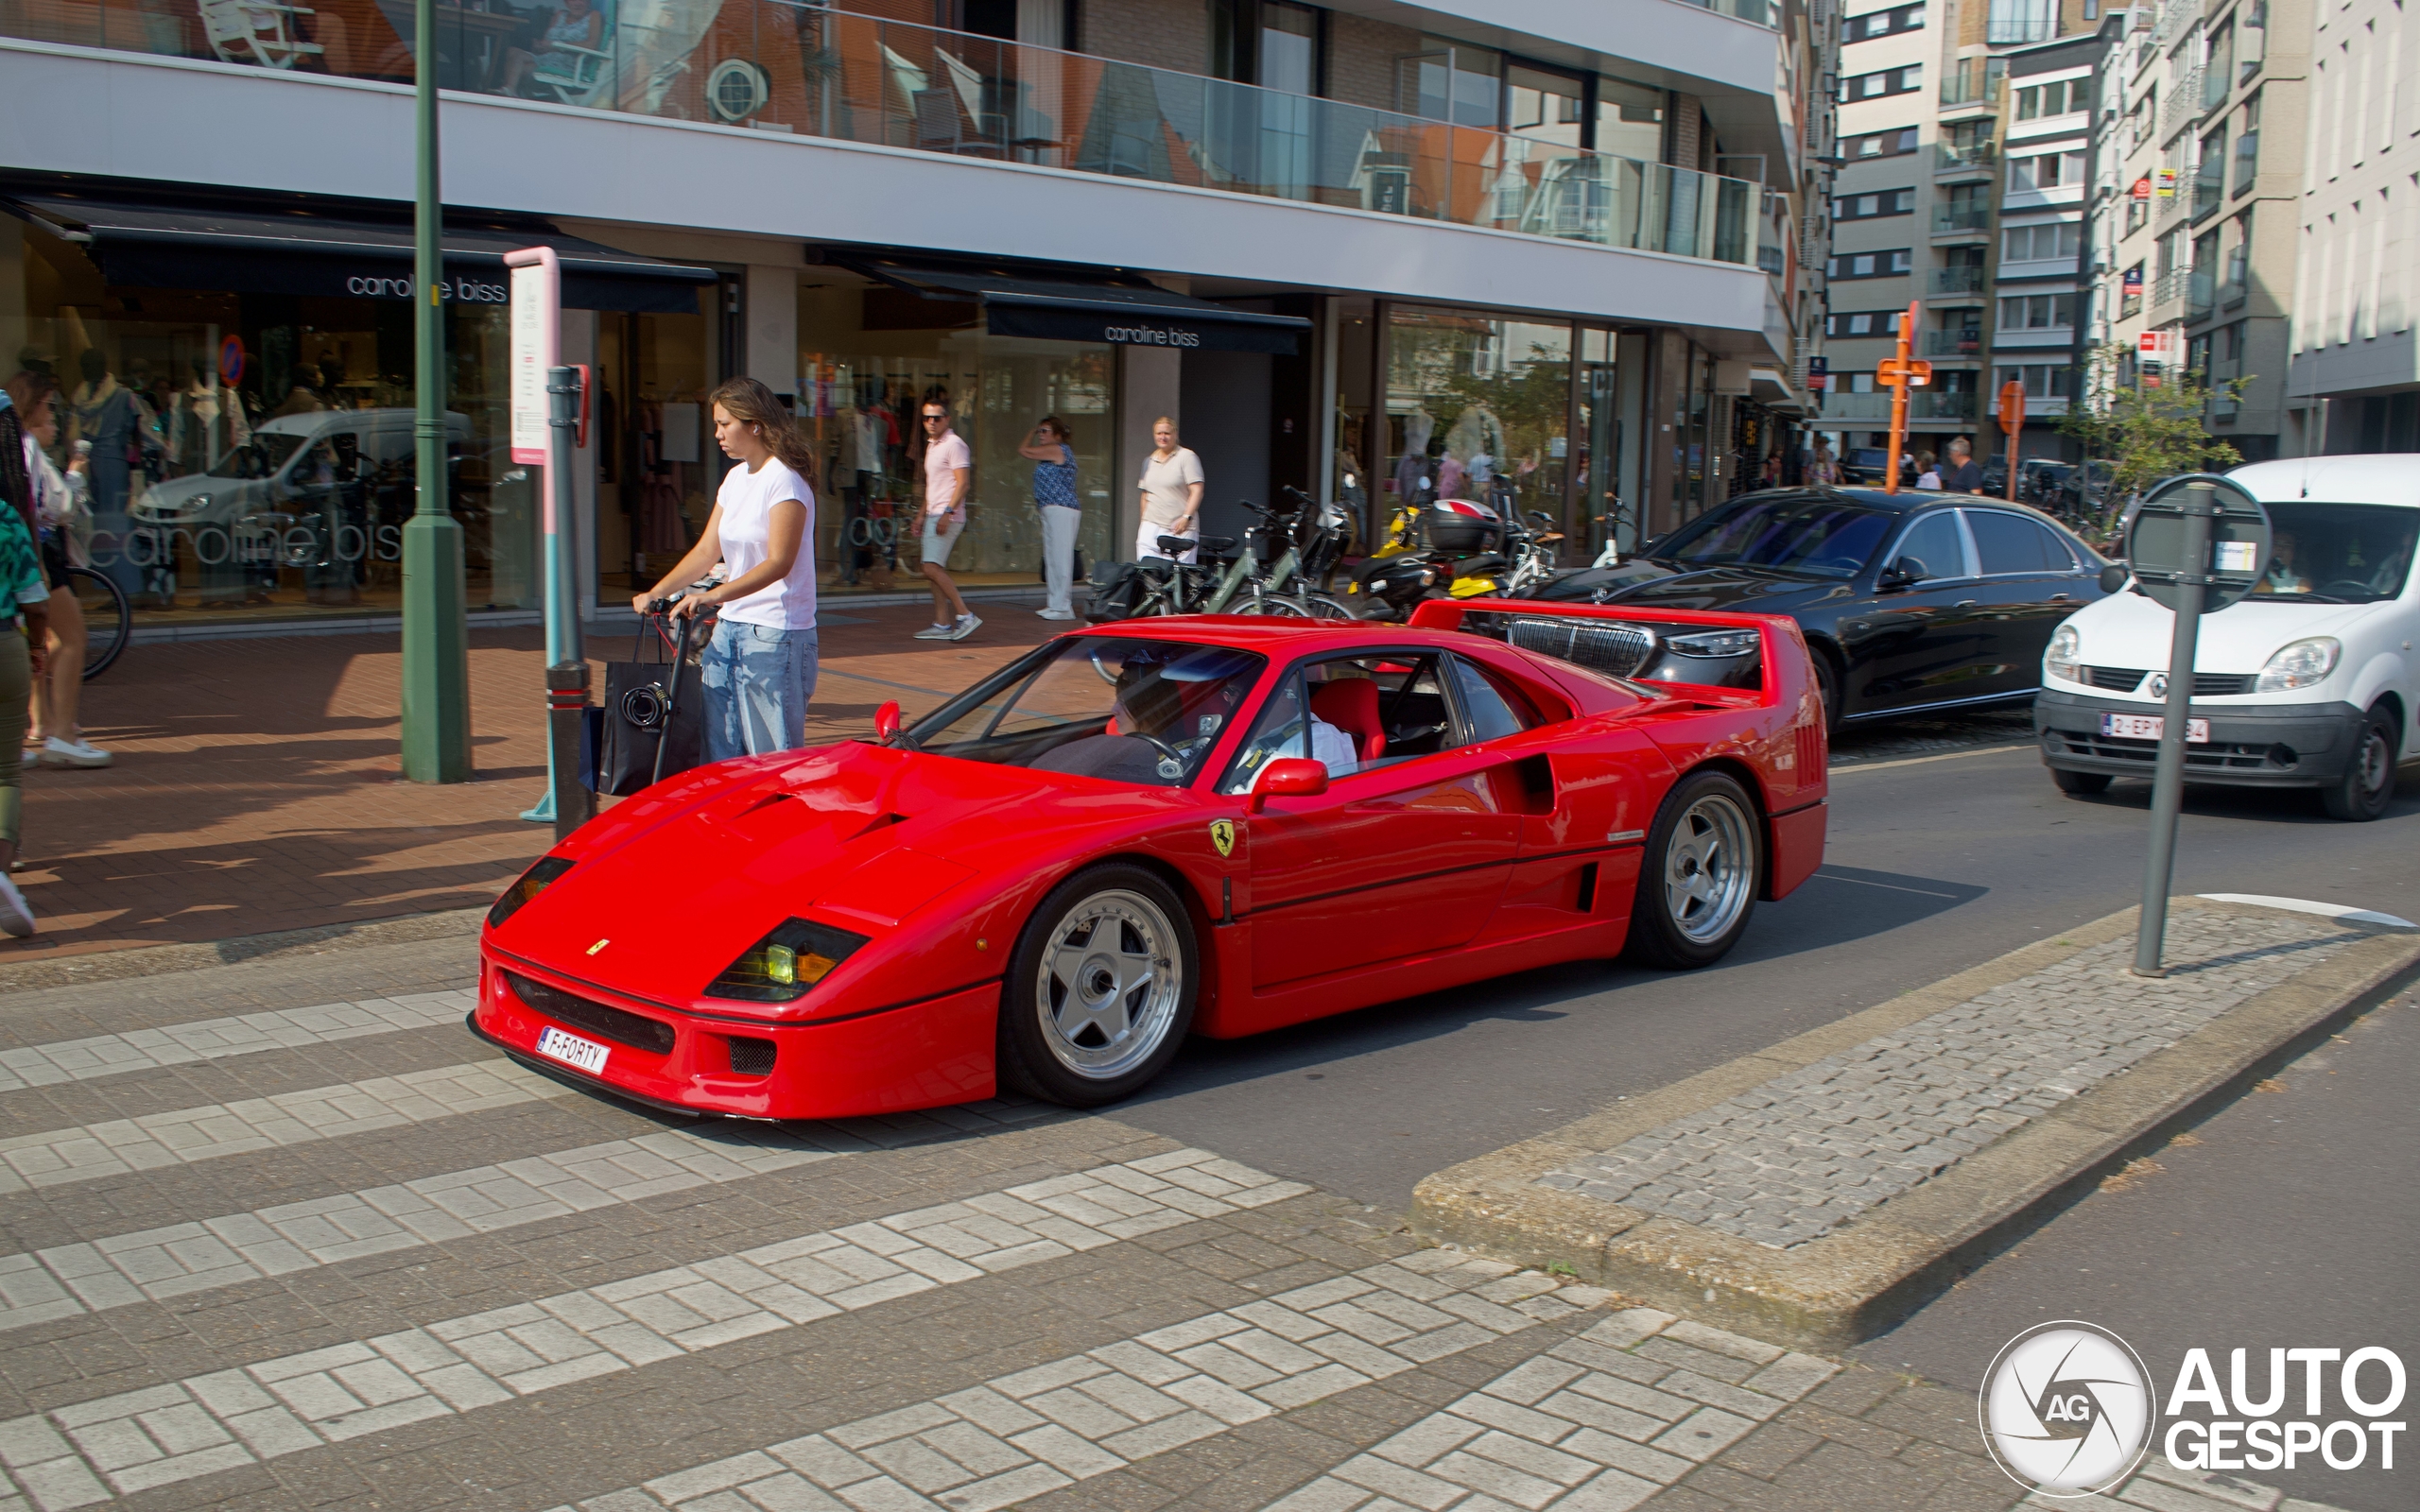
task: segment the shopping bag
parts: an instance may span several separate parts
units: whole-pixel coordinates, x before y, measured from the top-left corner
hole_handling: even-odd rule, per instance
[[[657,615],[643,618],[632,661],[608,662],[592,785],[600,795],[629,796],[657,782],[702,764],[703,699],[700,664],[706,635],[692,635],[695,620],[676,620],[667,627]]]

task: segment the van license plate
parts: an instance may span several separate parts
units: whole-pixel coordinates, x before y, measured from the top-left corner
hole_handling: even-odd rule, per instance
[[[2106,736],[2157,741],[2164,735],[2165,716],[2104,713],[2101,716],[2101,733]],[[2187,720],[2187,742],[2190,744],[2206,744],[2209,740],[2209,725],[2206,719],[2196,718]]]
[[[537,1046],[540,1053],[593,1074],[600,1074],[606,1064],[609,1053],[607,1046],[570,1035],[559,1029],[548,1027],[542,1031]]]

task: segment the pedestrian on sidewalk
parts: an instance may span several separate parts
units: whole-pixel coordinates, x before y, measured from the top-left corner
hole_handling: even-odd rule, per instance
[[[752,378],[735,378],[715,389],[711,403],[717,441],[739,465],[726,472],[700,539],[653,589],[633,597],[633,609],[645,615],[649,601],[677,595],[720,560],[729,576],[714,589],[681,597],[672,613],[685,619],[717,609],[717,623],[702,657],[704,759],[709,762],[799,748],[804,745],[804,717],[817,680],[816,574],[812,545],[814,495],[803,473],[815,464],[813,448],[796,430],[788,411],[764,384]]]
[[[94,768],[111,765],[112,753],[89,742],[78,722],[87,634],[80,606],[66,574],[70,561],[85,566],[83,540],[89,535],[90,511],[47,454],[59,439],[58,387],[49,375],[27,370],[12,376],[5,387],[24,426],[23,453],[29,492],[34,502],[34,525],[50,595],[47,605],[49,634],[47,675],[36,679],[31,702],[31,727],[22,761],[26,765]]]
[[[982,623],[968,608],[946,569],[951,551],[963,530],[972,478],[972,457],[966,442],[954,432],[945,395],[938,391],[921,406],[925,453],[921,571],[929,582],[933,599],[934,625],[914,633],[918,639],[959,641],[970,636]]]
[[[1033,494],[1042,527],[1044,574],[1046,590],[1046,605],[1037,613],[1046,620],[1074,620],[1071,599],[1076,538],[1082,519],[1076,459],[1063,421],[1049,415],[1039,421],[1028,442],[1020,446],[1020,455],[1033,461]]]
[[[27,520],[32,512],[31,487],[24,466],[22,417],[5,388],[0,388],[0,754],[17,749],[22,743],[32,681],[43,671],[47,653],[49,589]],[[31,936],[37,927],[29,906],[9,875],[19,850],[22,816],[21,763],[0,756],[0,931],[16,937]]]
[[[1917,475],[1914,487],[1920,490],[1940,490],[1943,486],[1943,475],[1937,465],[1934,454],[1927,449],[1916,452],[1914,462]]]
[[[1942,471],[1940,486],[1948,492],[1979,492],[1982,485],[1982,469],[1973,460],[1971,440],[1962,436],[1952,438],[1947,444],[1947,464]]]
[[[1175,421],[1164,415],[1153,421],[1154,451],[1149,455],[1140,480],[1143,522],[1137,535],[1137,557],[1168,559],[1157,543],[1161,536],[1177,536],[1192,541],[1199,541],[1199,516],[1205,490],[1205,475],[1198,455],[1180,445]],[[1177,559],[1187,564],[1196,561],[1198,553],[1189,548]]]

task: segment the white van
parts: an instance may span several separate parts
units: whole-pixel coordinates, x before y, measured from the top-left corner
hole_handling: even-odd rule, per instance
[[[2377,818],[2393,795],[2396,762],[2412,745],[2416,712],[2413,642],[2420,637],[2420,593],[2411,570],[2420,530],[2420,455],[2375,454],[2256,463],[2229,472],[2270,512],[2274,542],[2270,569],[2250,595],[2201,621],[2185,777],[2190,782],[2318,789],[2330,816],[2350,821]],[[2152,777],[2173,622],[2172,613],[2131,586],[2067,617],[2052,635],[2034,716],[2045,762],[2059,788],[2073,794],[2098,793],[2116,777]]]

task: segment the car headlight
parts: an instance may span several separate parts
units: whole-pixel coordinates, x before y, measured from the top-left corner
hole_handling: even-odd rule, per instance
[[[776,1003],[795,1001],[867,942],[870,937],[793,918],[775,928],[725,969],[705,988],[704,996],[748,1001]]]
[[[517,911],[534,899],[549,885],[571,868],[573,862],[564,858],[545,857],[538,861],[497,898],[486,916],[490,929],[499,927]]]
[[[2054,631],[2045,656],[2045,670],[2048,675],[2070,681],[2082,681],[2080,662],[2081,654],[2080,633],[2070,625],[2062,624]]]
[[[1755,653],[1760,646],[1760,631],[1752,629],[1703,632],[1665,638],[1664,644],[1668,650],[1684,656],[1701,658],[1725,658]]]
[[[2341,656],[2341,643],[2334,637],[2312,637],[2290,643],[2274,653],[2258,675],[2254,692],[2264,693],[2294,690],[2317,685],[2332,673]]]

